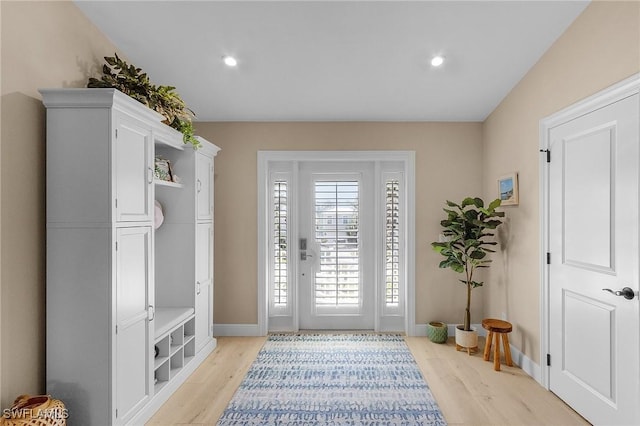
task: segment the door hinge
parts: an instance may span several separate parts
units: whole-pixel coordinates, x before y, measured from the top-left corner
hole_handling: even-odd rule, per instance
[[[118,418],[118,409],[116,409],[115,412],[115,417]]]
[[[118,130],[116,127],[115,132],[115,137],[117,140],[118,136]]]
[[[115,329],[115,334],[118,334],[118,327],[116,324]]]
[[[118,204],[118,200],[116,197],[115,202],[115,207],[117,210]]]
[[[551,253],[549,252],[547,252],[546,257],[546,262],[547,264],[551,264]]]
[[[115,250],[118,251],[118,243],[116,240],[115,245]]]
[[[546,153],[546,157],[547,163],[550,163],[551,159],[551,153],[549,149],[545,149],[545,150],[540,149],[540,152],[542,152]]]
[[[551,356],[552,355],[548,354],[546,356],[547,360],[546,358],[546,364],[547,366],[551,366]]]

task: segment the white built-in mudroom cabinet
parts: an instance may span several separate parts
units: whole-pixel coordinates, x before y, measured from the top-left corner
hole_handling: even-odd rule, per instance
[[[47,392],[64,401],[69,411],[71,425],[143,424],[217,345],[212,335],[213,279],[213,196],[214,157],[220,149],[201,138],[199,150],[184,144],[182,134],[161,123],[162,116],[114,89],[41,89],[47,112],[47,294],[47,357],[46,370]],[[159,180],[155,171],[157,156],[169,161],[174,180]],[[156,230],[160,217],[165,218]]]

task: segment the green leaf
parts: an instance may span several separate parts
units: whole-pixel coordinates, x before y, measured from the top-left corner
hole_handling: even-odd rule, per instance
[[[195,138],[192,119],[196,115],[191,109],[187,108],[185,103],[175,91],[175,86],[157,86],[151,83],[148,75],[139,68],[119,58],[116,52],[113,57],[104,57],[106,64],[103,64],[102,71],[103,75],[100,80],[93,78],[88,79],[87,87],[112,87],[153,109],[165,117],[164,122],[182,133],[184,143],[190,143],[196,149],[201,143]]]
[[[449,267],[456,272],[461,273],[463,273],[465,269],[464,265],[461,264],[456,262],[454,262],[450,264]]]
[[[494,199],[489,205],[489,210],[492,211],[494,210],[501,205],[501,200],[499,199]]]
[[[462,201],[461,206],[463,208],[468,206],[475,205],[475,199],[470,197],[467,197]]]
[[[484,251],[480,250],[475,250],[469,254],[469,257],[476,260],[483,259],[485,256],[486,258],[486,253]]]

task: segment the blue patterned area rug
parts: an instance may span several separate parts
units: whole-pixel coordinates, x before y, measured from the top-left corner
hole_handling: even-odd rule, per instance
[[[218,426],[237,425],[446,425],[444,418],[402,336],[386,334],[281,334],[270,336],[218,422]]]

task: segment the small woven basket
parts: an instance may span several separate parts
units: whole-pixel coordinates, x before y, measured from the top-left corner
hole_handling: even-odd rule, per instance
[[[66,426],[66,420],[68,416],[68,412],[63,402],[48,395],[38,395],[34,396],[26,395],[21,395],[16,398],[11,409],[3,410],[0,422],[0,426]]]
[[[432,342],[437,343],[445,343],[448,338],[448,328],[447,324],[440,322],[429,322],[427,326],[427,336]]]

